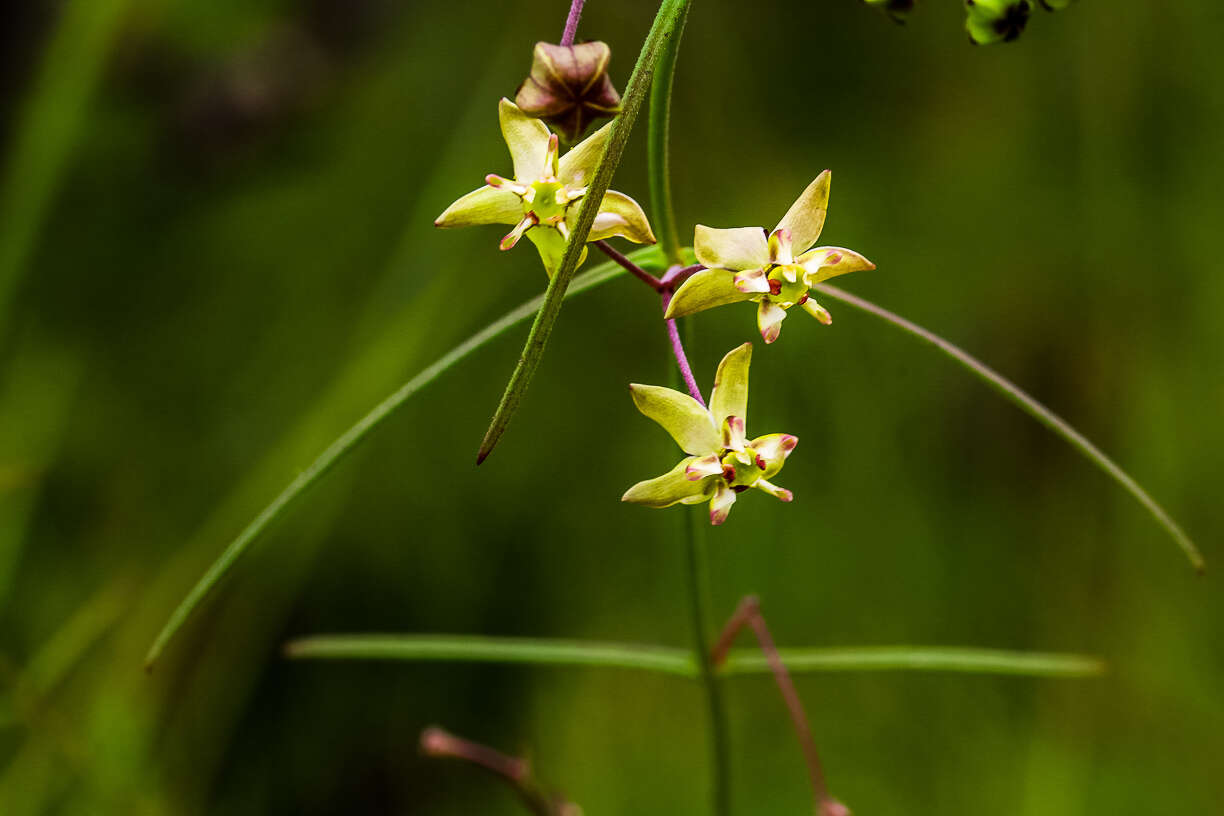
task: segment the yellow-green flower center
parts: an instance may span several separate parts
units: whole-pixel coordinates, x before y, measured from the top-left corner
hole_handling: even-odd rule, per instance
[[[767,270],[767,277],[770,287],[769,299],[786,308],[801,302],[806,298],[809,288],[804,280],[805,270],[800,265],[774,265]],[[794,282],[788,279],[794,277]]]
[[[554,224],[563,221],[569,206],[577,197],[560,182],[555,180],[540,180],[530,184],[528,193],[523,196],[523,208],[525,214],[533,214],[539,223]]]

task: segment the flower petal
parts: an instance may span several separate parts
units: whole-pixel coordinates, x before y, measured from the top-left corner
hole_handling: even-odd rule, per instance
[[[746,439],[744,418],[732,415],[727,417],[722,424],[721,432],[722,436],[721,442],[724,449],[737,452],[737,459],[747,466],[753,463],[753,456],[744,450]]]
[[[668,306],[665,317],[671,319],[685,316],[721,305],[749,300],[754,296],[739,291],[735,285],[735,273],[722,269],[713,268],[698,272],[690,277],[677,289]]]
[[[845,248],[824,246],[813,249],[805,253],[797,260],[805,269],[805,281],[811,286],[837,276],[857,271],[873,270],[877,266],[859,253]]]
[[[569,187],[582,187],[588,185],[601,158],[609,136],[612,123],[609,122],[584,139],[559,159],[558,180]]]
[[[767,274],[764,268],[746,270],[735,273],[734,282],[736,289],[745,294],[768,294],[771,290]]]
[[[712,421],[708,410],[690,396],[665,387],[637,384],[631,384],[630,389],[635,404],[639,411],[662,426],[685,452],[691,455],[702,456],[721,452],[720,437]]]
[[[588,236],[587,242],[600,240],[613,236],[620,236],[636,243],[647,243],[654,244],[656,240],[646,216],[639,204],[631,197],[610,189],[605,195]],[[576,218],[578,207],[570,207]]]
[[[735,271],[764,267],[770,262],[766,235],[763,229],[754,227],[723,229],[713,228],[698,224],[695,229],[694,250],[698,261],[706,267],[729,269]]]
[[[793,495],[791,491],[774,485],[761,477],[752,486],[758,488],[784,502],[789,502],[793,501]]]
[[[761,300],[758,310],[757,322],[761,335],[767,344],[772,344],[779,336],[781,322],[786,318],[786,311],[766,298]]]
[[[712,454],[704,457],[693,457],[686,461],[690,462],[686,468],[686,477],[691,481],[697,481],[710,476],[721,476],[723,472],[723,466],[717,454]]]
[[[639,482],[627,490],[620,500],[658,508],[662,508],[678,503],[690,504],[699,502],[707,497],[711,488],[711,483],[702,481],[693,481],[687,478],[686,469],[692,460],[691,456],[683,460],[668,472],[655,478]]]
[[[825,325],[830,325],[832,322],[832,318],[829,312],[813,298],[810,297],[800,305],[803,309],[814,317],[820,322]]]
[[[790,434],[776,433],[763,436],[750,441],[749,445],[765,462],[763,477],[767,478],[771,477],[781,470],[787,458],[797,445],[798,438]]]
[[[566,240],[556,227],[544,224],[530,228],[526,232],[526,237],[536,246],[548,276],[551,279],[561,264],[565,252]],[[584,245],[578,263],[578,267],[582,265],[587,256],[587,249]]]
[[[777,229],[786,229],[790,232],[791,242],[795,252],[800,253],[811,247],[819,237],[824,225],[828,203],[831,174],[829,170],[825,170],[809,185],[791,207],[778,225]]]
[[[746,421],[749,375],[749,370],[752,353],[752,343],[744,343],[724,356],[717,369],[710,401],[710,413],[715,423],[721,427],[729,416],[739,417],[742,421]]]
[[[516,180],[529,183],[544,177],[546,168],[546,154],[548,149],[550,133],[542,122],[525,114],[510,100],[503,98],[499,104],[499,117],[502,133],[512,156]]]
[[[730,510],[736,499],[736,493],[722,481],[717,481],[714,494],[709,502],[711,524],[717,526],[725,522]]]
[[[487,185],[465,195],[450,205],[435,221],[436,227],[449,228],[488,224],[517,224],[524,216],[521,197],[508,190],[499,190]]]

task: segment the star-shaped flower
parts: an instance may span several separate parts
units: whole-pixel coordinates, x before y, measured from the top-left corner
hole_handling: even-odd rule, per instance
[[[875,269],[875,265],[857,252],[839,247],[826,246],[811,248],[821,233],[826,216],[831,173],[826,169],[809,185],[771,233],[757,227],[719,229],[696,225],[694,248],[697,260],[708,268],[695,274],[682,284],[671,301],[665,317],[676,318],[724,304],[750,300],[758,302],[758,327],[766,343],[774,343],[780,332],[780,325],[790,307],[798,305],[825,324],[831,323],[831,315],[809,295],[809,289],[822,281],[854,271]]]
[[[503,98],[499,104],[500,127],[514,162],[514,180],[491,174],[486,177],[486,185],[458,199],[437,218],[434,225],[447,228],[483,224],[513,224],[513,228],[501,241],[501,250],[509,250],[525,235],[536,246],[550,279],[560,266],[566,244],[588,184],[602,156],[611,124],[600,129],[559,157],[559,139],[539,120],[527,116],[513,103]],[[636,243],[655,243],[655,238],[643,210],[631,197],[609,189],[604,197],[586,241],[590,242],[618,235]]]
[[[621,500],[661,508],[678,503],[693,504],[708,500],[711,524],[718,525],[724,522],[738,493],[755,487],[785,502],[792,501],[792,493],[766,480],[780,471],[799,440],[793,435],[777,433],[747,440],[745,430],[749,367],[753,345],[746,343],[726,354],[718,367],[708,410],[691,396],[664,387],[636,384],[629,386],[635,403],[641,412],[661,425],[688,455],[667,474],[636,484],[625,493]]]

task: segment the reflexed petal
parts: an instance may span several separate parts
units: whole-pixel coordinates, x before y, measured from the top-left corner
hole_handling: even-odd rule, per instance
[[[745,294],[765,294],[772,291],[764,267],[735,273],[734,281],[736,289]]]
[[[636,384],[631,384],[630,388],[633,399],[639,411],[662,426],[686,453],[698,456],[721,452],[720,438],[707,409],[690,396],[665,387]]]
[[[710,500],[710,520],[712,525],[720,525],[725,522],[730,510],[736,499],[736,493],[722,481],[717,481],[714,494]]]
[[[613,190],[608,190],[604,197],[587,239],[588,242],[604,239],[613,236],[620,236],[636,243],[655,243],[656,240],[646,216],[639,204],[631,197]],[[571,211],[576,219],[578,207],[571,207]]]
[[[601,158],[613,123],[609,122],[584,139],[560,158],[558,178],[562,183],[572,187],[580,187],[588,185]]]
[[[678,289],[670,301],[665,317],[671,319],[685,316],[711,308],[722,305],[750,300],[752,296],[739,291],[734,284],[735,274],[724,269],[707,269],[692,275]]]
[[[435,221],[436,227],[449,228],[488,224],[517,224],[524,214],[521,197],[508,190],[500,190],[486,185],[463,196],[450,205]]]
[[[802,308],[814,317],[824,325],[829,325],[833,322],[830,313],[812,298],[810,297],[801,304]]]
[[[721,476],[723,472],[723,466],[717,454],[712,454],[704,457],[690,459],[686,471],[687,478],[692,481],[697,481],[710,476]]]
[[[806,269],[805,280],[810,287],[837,276],[857,271],[873,270],[877,267],[862,255],[852,250],[838,247],[818,247],[803,254],[797,261]]]
[[[742,453],[737,458],[744,464],[748,465],[753,463],[753,457],[744,450],[746,438],[744,418],[732,415],[727,417],[722,424],[722,445],[725,449]]]
[[[794,499],[791,491],[777,486],[762,478],[757,480],[753,486],[760,489],[784,502],[790,502]]]
[[[777,229],[787,229],[791,235],[791,240],[794,251],[802,253],[813,245],[819,237],[824,225],[828,203],[831,174],[829,170],[825,170],[808,186],[779,223]]]
[[[735,416],[746,422],[750,362],[752,354],[752,343],[744,343],[724,356],[717,369],[710,401],[710,412],[715,422],[721,426],[728,416]]]
[[[530,183],[545,176],[545,165],[550,133],[542,122],[524,113],[512,102],[504,98],[499,102],[499,116],[502,133],[512,156],[516,180]]]
[[[698,224],[695,229],[694,250],[698,261],[706,267],[730,269],[735,271],[759,268],[769,264],[769,254],[766,235],[763,229],[754,227],[718,229]]]
[[[764,298],[759,304],[757,320],[760,333],[767,344],[773,343],[779,337],[781,322],[786,318],[786,311],[776,304]]]
[[[526,236],[536,246],[549,278],[553,276],[559,268],[564,256],[566,245],[566,240],[557,228],[549,225],[539,225],[527,230]],[[581,266],[587,256],[587,249],[584,245],[577,265]]]
[[[658,477],[640,482],[631,487],[622,497],[622,501],[640,504],[657,508],[662,508],[678,503],[690,504],[699,502],[708,496],[711,487],[710,483],[689,480],[686,475],[686,468],[693,459],[689,458],[682,461],[667,473]]]
[[[771,477],[781,470],[787,458],[797,445],[798,441],[797,437],[789,434],[777,433],[763,436],[752,440],[748,445],[764,459],[766,465],[763,469],[765,478]]]

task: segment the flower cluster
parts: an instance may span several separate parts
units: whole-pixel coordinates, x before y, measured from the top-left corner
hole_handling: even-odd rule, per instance
[[[781,470],[799,440],[794,435],[775,433],[748,440],[745,430],[751,343],[746,343],[726,354],[718,367],[708,409],[693,397],[664,387],[636,384],[629,385],[638,410],[664,428],[687,455],[666,474],[633,485],[621,500],[659,508],[679,503],[692,504],[708,501],[711,524],[718,525],[724,522],[739,493],[751,488],[757,488],[785,502],[792,501],[792,493],[767,481]]]
[[[579,209],[608,141],[610,124],[600,128],[562,155],[559,140],[537,116],[551,119],[575,139],[594,116],[614,110],[619,99],[606,74],[608,50],[602,43],[562,46],[537,44],[531,76],[521,87],[517,98],[527,109],[504,98],[499,103],[500,127],[513,161],[513,179],[490,173],[484,186],[456,200],[434,222],[441,228],[497,223],[513,227],[501,240],[500,249],[508,250],[525,237],[535,245],[550,279],[560,267]],[[757,226],[725,229],[696,225],[693,250],[700,267],[676,286],[671,277],[660,280],[640,274],[664,296],[667,321],[730,303],[756,302],[758,328],[767,345],[777,340],[788,309],[797,306],[827,325],[832,317],[812,296],[812,288],[828,279],[854,271],[875,269],[874,264],[852,249],[816,245],[827,216],[831,174],[826,170],[810,183],[771,232]],[[718,368],[708,409],[690,375],[689,394],[658,386],[630,385],[635,406],[669,432],[686,455],[670,472],[634,485],[623,495],[623,501],[655,507],[708,502],[711,524],[723,524],[738,494],[753,487],[788,503],[792,492],[771,483],[799,441],[791,434],[776,433],[750,439],[746,435],[748,374],[753,346],[747,342],[726,355]],[[656,242],[643,209],[630,197],[610,189],[602,198],[586,243],[618,236],[637,243]],[[675,351],[682,368],[688,369],[676,334]],[[584,244],[579,263],[587,256]]]

